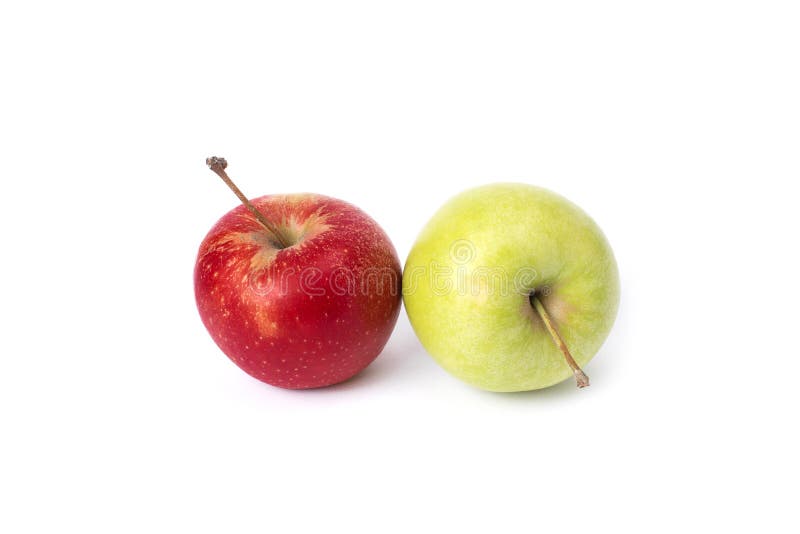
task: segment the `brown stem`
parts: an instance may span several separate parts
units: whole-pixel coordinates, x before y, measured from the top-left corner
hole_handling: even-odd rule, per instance
[[[256,218],[273,236],[282,248],[287,248],[290,244],[276,227],[250,202],[233,182],[225,171],[227,164],[226,159],[219,157],[210,157],[206,159],[206,163],[212,171],[216,173],[228,186],[233,191],[243,204]]]
[[[579,388],[583,388],[589,386],[590,382],[588,377],[583,371],[574,359],[568,349],[567,345],[561,337],[551,319],[549,314],[537,296],[533,294],[530,300],[544,323],[553,340],[563,355],[567,363],[572,370]]]

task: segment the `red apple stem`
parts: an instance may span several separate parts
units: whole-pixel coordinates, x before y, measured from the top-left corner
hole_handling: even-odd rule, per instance
[[[228,162],[223,158],[219,157],[210,157],[206,159],[206,163],[212,171],[216,173],[223,180],[239,199],[246,208],[253,214],[260,224],[266,228],[283,248],[287,248],[290,245],[283,235],[248,199],[232,181],[225,171]]]
[[[583,388],[589,386],[590,382],[588,377],[579,366],[571,354],[566,344],[556,328],[549,314],[542,303],[534,294],[531,298],[534,307],[544,323],[554,342],[562,353],[567,363],[572,370],[575,377],[578,388]]]

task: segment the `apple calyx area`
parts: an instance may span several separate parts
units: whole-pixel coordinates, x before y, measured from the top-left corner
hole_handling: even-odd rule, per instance
[[[224,158],[215,156],[206,158],[206,163],[210,169],[218,175],[234,193],[242,203],[255,217],[258,221],[271,235],[274,239],[279,249],[287,248],[293,244],[290,240],[259,211],[249,200],[234,183],[226,173],[227,162]]]
[[[590,385],[589,377],[584,372],[577,363],[571,354],[566,344],[560,335],[544,305],[538,297],[536,291],[530,294],[530,302],[542,320],[554,342],[563,355],[567,363],[572,370],[575,377],[578,388],[583,388]]]

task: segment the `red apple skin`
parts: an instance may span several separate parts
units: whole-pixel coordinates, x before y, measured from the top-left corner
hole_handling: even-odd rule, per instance
[[[357,374],[376,358],[386,344],[398,317],[401,299],[401,269],[397,254],[389,238],[374,220],[356,207],[341,200],[314,194],[266,195],[251,202],[294,243],[281,250],[269,233],[243,205],[231,210],[214,225],[201,244],[195,265],[194,282],[197,306],[203,323],[220,349],[246,373],[271,385],[291,389],[317,388],[341,382]]]

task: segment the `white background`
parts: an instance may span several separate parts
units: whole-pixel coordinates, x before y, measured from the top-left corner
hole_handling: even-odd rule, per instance
[[[250,6],[225,3],[8,2],[0,9],[1,299],[0,382],[0,530],[4,532],[797,532],[798,443],[798,187],[800,172],[800,23],[797,2],[691,1],[658,2],[276,2]],[[423,352],[403,313],[387,349],[362,375],[337,387],[307,392],[283,391],[255,381],[231,364],[207,336],[195,308],[192,283],[193,256],[208,228],[237,201],[202,162],[209,154],[228,157],[230,173],[248,195],[311,190],[349,200],[376,217],[404,260],[421,226],[447,198],[468,187],[497,180],[530,182],[556,190],[588,210],[608,235],[620,264],[623,294],[618,321],[606,345],[587,368],[594,385],[579,392],[570,381],[548,390],[512,395],[477,391],[450,377]]]

